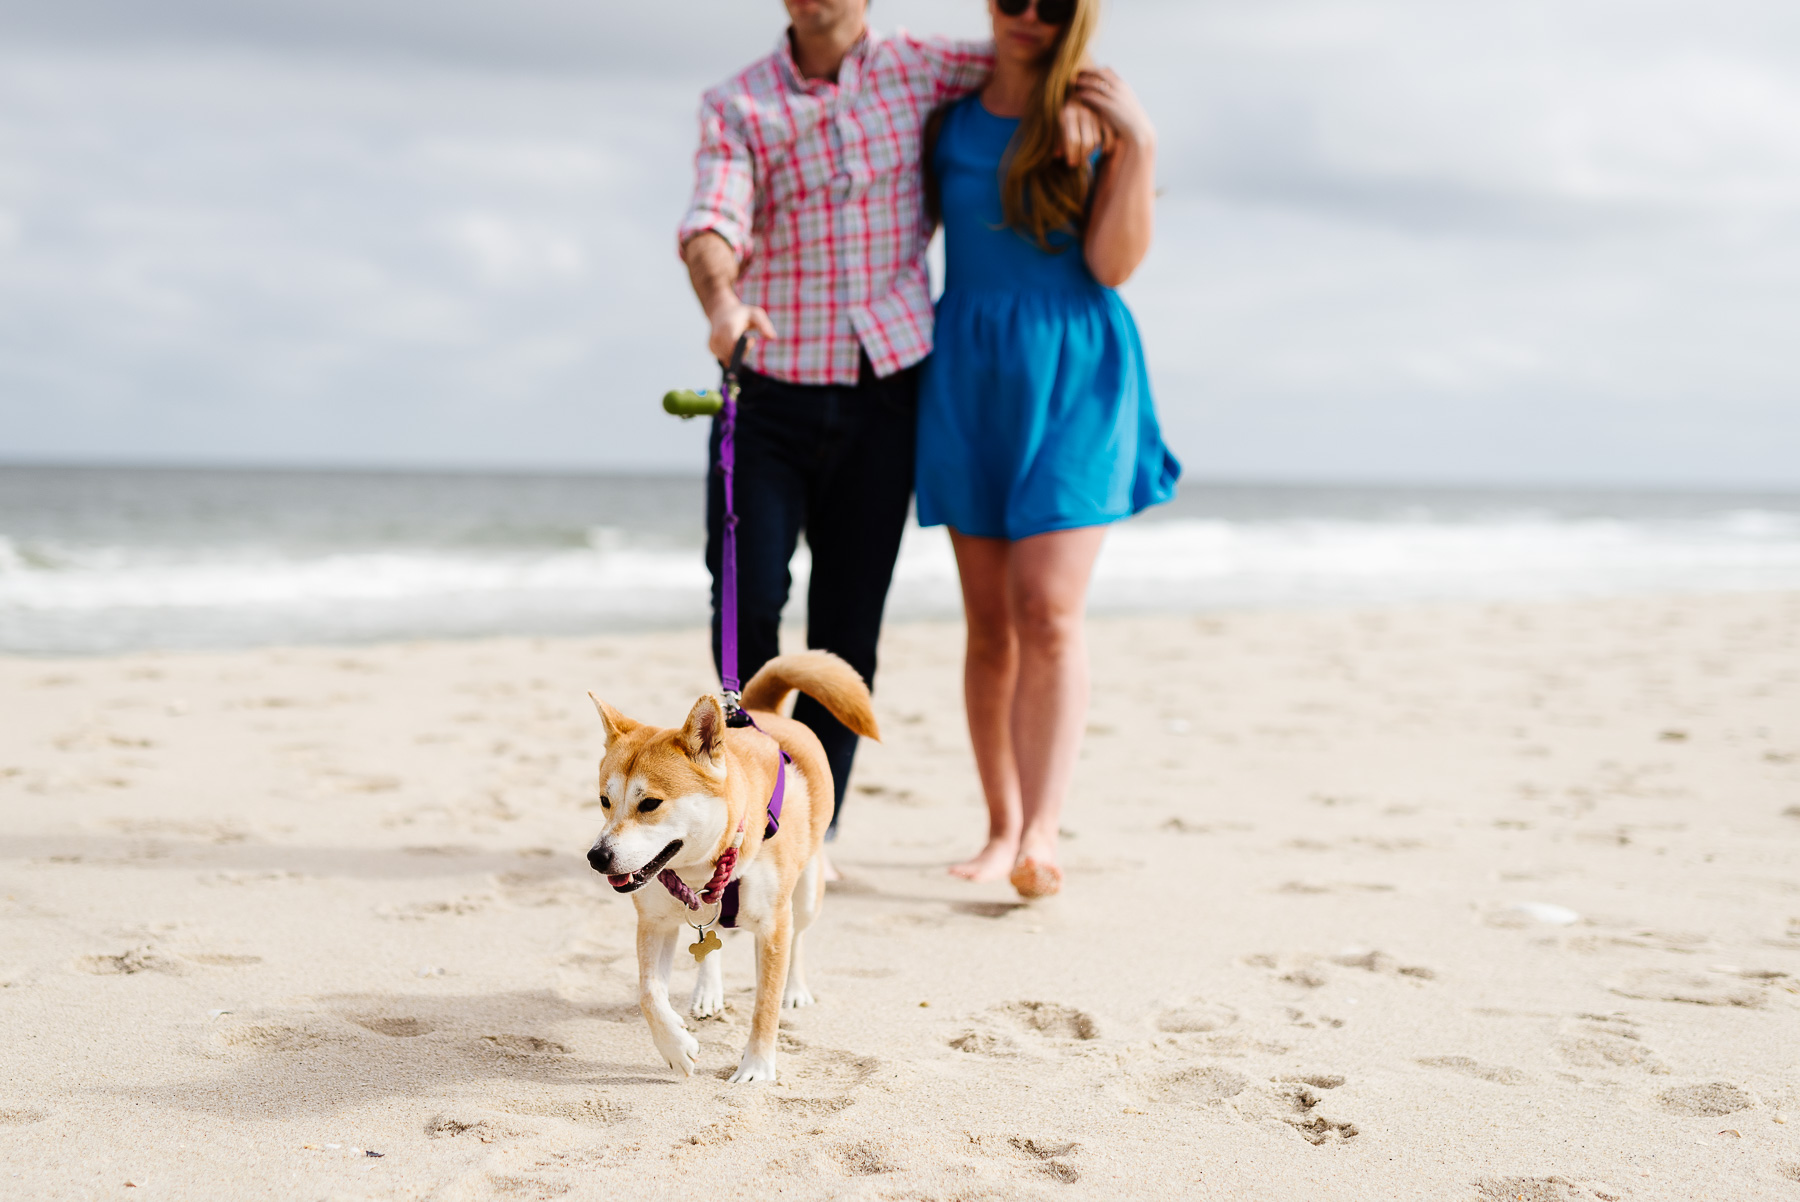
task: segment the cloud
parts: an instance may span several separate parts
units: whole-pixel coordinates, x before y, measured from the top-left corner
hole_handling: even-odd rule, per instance
[[[1449,6],[1413,0],[1274,0],[1270,2],[1120,7],[1112,36],[1144,62],[1140,73],[1172,136],[1174,182],[1255,202],[1291,204],[1413,228],[1460,228],[1489,233],[1586,231],[1597,221],[1765,217],[1800,201],[1800,52],[1771,53],[1794,18],[1777,3],[1737,3],[1699,24],[1691,6],[1527,2],[1502,6]],[[1188,71],[1159,70],[1152,33],[1189,50]]]
[[[300,53],[400,58],[428,64],[535,71],[603,72],[682,69],[691,64],[712,62],[716,72],[741,59],[745,43],[770,45],[784,23],[777,5],[728,0],[682,0],[680,7],[598,0],[515,0],[502,6],[481,0],[385,0],[377,5],[348,0],[259,0],[161,0],[153,6],[129,0],[9,0],[0,10],[0,27],[13,37],[86,46],[120,48],[220,46]]]
[[[703,429],[665,420],[653,401],[667,387],[709,380],[701,323],[671,242],[688,188],[698,91],[767,49],[782,24],[777,0],[684,0],[679,6],[528,0],[516,5],[193,0],[0,0],[0,456],[692,467],[702,455]],[[1211,475],[1799,483],[1798,363],[1788,351],[1800,296],[1800,10],[1762,0],[1727,0],[1701,14],[1671,0],[1531,0],[1486,7],[1401,0],[1113,0],[1099,49],[1141,92],[1161,130],[1159,242],[1127,294],[1142,323],[1170,439],[1193,470]],[[980,0],[877,0],[883,24],[978,33]]]

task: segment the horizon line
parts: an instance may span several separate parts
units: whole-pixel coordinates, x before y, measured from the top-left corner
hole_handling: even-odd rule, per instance
[[[486,465],[475,463],[416,464],[283,462],[273,461],[156,461],[113,459],[19,459],[0,457],[0,471],[51,471],[243,475],[259,474],[314,475],[476,476],[522,478],[604,477],[694,481],[703,477],[704,471],[674,467],[613,467],[594,465]],[[1392,490],[1396,491],[1634,493],[1800,496],[1800,482],[1617,481],[1538,477],[1348,477],[1200,474],[1189,472],[1180,482],[1188,488],[1221,489]]]

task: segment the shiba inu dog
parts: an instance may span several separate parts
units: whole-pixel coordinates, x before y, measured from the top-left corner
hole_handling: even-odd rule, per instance
[[[587,859],[617,892],[633,894],[638,916],[639,1001],[658,1052],[685,1077],[695,1069],[699,1046],[669,1002],[668,977],[686,924],[718,913],[726,920],[736,902],[736,925],[755,934],[757,979],[750,1036],[731,1082],[775,1080],[779,1009],[813,1003],[804,978],[801,936],[820,911],[824,890],[820,852],[835,798],[830,768],[818,740],[808,728],[775,712],[795,689],[808,694],[859,736],[879,738],[867,686],[847,663],[826,651],[811,651],[772,659],[744,687],[741,703],[756,725],[732,728],[718,696],[701,696],[679,729],[654,728],[626,717],[590,693],[606,730],[606,748],[599,767],[599,792],[606,822]],[[691,1009],[699,1018],[724,1008],[720,955],[702,958]],[[709,883],[720,886],[728,868],[736,886],[717,906],[702,904],[697,914],[675,895],[683,890],[703,895]],[[779,826],[767,820],[771,801],[779,796]],[[741,835],[734,866],[728,854]]]

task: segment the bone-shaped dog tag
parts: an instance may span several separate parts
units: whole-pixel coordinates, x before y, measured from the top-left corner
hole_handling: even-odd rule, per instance
[[[710,952],[720,949],[722,943],[715,931],[709,928],[704,931],[698,941],[691,945],[688,949],[694,957],[697,964],[703,961]]]

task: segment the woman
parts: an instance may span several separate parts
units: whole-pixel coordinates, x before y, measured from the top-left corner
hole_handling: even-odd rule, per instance
[[[979,854],[949,871],[973,881],[1009,878],[1021,896],[1032,899],[1058,892],[1057,841],[1061,814],[1085,722],[1088,680],[1082,621],[1088,579],[1107,524],[1172,497],[1180,467],[1161,442],[1136,325],[1113,289],[1130,277],[1149,247],[1153,223],[1155,130],[1130,90],[1113,71],[1087,69],[1085,55],[1097,21],[1098,0],[990,0],[996,67],[986,87],[934,118],[926,164],[946,236],[946,286],[937,311],[935,349],[921,382],[916,505],[921,525],[949,525],[960,573],[967,623],[965,690],[968,723],[989,814],[988,841]],[[1094,163],[1069,166],[1055,155],[1056,117],[1070,96],[1096,111],[1107,133],[1105,148]]]

